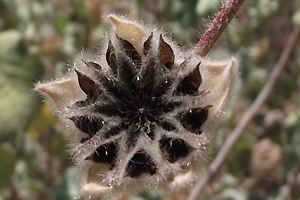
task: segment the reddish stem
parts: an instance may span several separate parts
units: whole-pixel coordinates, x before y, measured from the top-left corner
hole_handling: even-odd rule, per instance
[[[269,78],[253,103],[240,120],[238,124],[233,131],[226,140],[224,144],[219,151],[215,158],[211,163],[206,173],[204,173],[192,190],[187,200],[196,200],[198,195],[204,188],[217,172],[224,162],[235,144],[242,135],[244,131],[255,115],[260,110],[264,103],[272,92],[279,78],[290,59],[291,56],[297,46],[300,35],[300,26],[296,26],[293,32],[289,38],[288,43],[282,53],[277,64],[273,67]]]
[[[216,16],[208,28],[202,36],[199,41],[194,47],[194,51],[201,56],[206,56],[213,45],[227,26],[237,12],[241,6],[243,4],[244,0],[228,0],[223,6],[217,14]]]

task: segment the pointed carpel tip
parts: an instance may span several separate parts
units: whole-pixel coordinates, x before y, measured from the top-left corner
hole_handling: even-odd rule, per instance
[[[81,73],[78,69],[74,69],[75,72],[78,78],[84,76],[83,73]]]
[[[165,43],[169,45],[169,43],[165,41],[165,38],[161,32],[160,34],[160,38],[159,43]]]
[[[84,76],[81,72],[76,69],[74,69],[74,70],[76,74],[78,79],[79,79]]]
[[[164,41],[162,34],[161,32],[160,35],[160,41]]]

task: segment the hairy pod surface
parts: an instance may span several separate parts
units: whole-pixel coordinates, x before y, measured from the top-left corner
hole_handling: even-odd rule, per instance
[[[58,111],[58,116],[65,122],[73,127],[72,140],[72,154],[83,173],[82,192],[98,195],[98,194],[116,190],[129,192],[132,187],[134,191],[148,187],[166,186],[177,187],[191,183],[196,179],[195,170],[205,163],[207,150],[210,141],[215,133],[214,123],[222,113],[227,101],[230,96],[237,72],[235,58],[222,62],[209,62],[191,52],[182,51],[161,32],[149,30],[143,26],[131,21],[112,15],[109,16],[114,28],[108,39],[104,52],[97,60],[87,60],[82,57],[80,66],[74,66],[74,73],[70,73],[65,79],[35,85],[36,89],[46,95]]]

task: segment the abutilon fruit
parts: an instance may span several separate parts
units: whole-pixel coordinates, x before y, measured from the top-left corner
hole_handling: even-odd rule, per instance
[[[209,144],[215,133],[215,121],[220,117],[229,98],[237,75],[237,61],[233,58],[226,61],[216,62],[207,61],[199,56],[193,51],[182,51],[162,32],[150,29],[134,22],[111,14],[109,18],[113,25],[113,29],[109,35],[103,53],[97,56],[95,60],[80,58],[65,79],[36,84],[36,89],[47,97],[53,104],[59,118],[67,124],[70,130],[71,152],[82,173],[82,192],[91,195],[117,191],[122,193],[143,189],[148,187],[165,188],[180,187],[194,182],[197,178],[197,170],[206,162]]]

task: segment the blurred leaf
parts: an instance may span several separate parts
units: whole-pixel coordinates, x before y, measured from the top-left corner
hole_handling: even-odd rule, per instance
[[[221,193],[215,197],[213,198],[210,199],[212,200],[246,200],[247,198],[247,193],[245,191],[239,190],[236,188],[229,188],[225,190]]]
[[[29,120],[27,119],[32,111],[34,105],[32,105],[35,101],[33,97],[27,92],[21,89],[15,89],[17,88],[12,89],[13,86],[9,85],[6,85],[0,89],[0,95],[2,96],[0,100],[0,111],[1,109],[0,118],[0,128],[1,136],[11,134],[23,129]],[[13,135],[9,135],[10,137],[14,137]]]
[[[235,145],[228,157],[227,160],[230,172],[234,174],[240,173],[241,170],[245,170],[244,171],[248,169],[250,165],[250,159],[252,147],[255,142],[255,138],[254,135],[248,134],[244,134]]]
[[[70,200],[79,199],[79,182],[80,178],[79,177],[79,173],[78,168],[74,167],[67,168],[65,180],[63,184],[53,189],[52,194],[53,192],[56,198],[54,199],[59,199]]]
[[[0,131],[2,135],[14,137],[11,133],[24,129],[28,122],[37,105],[37,97],[33,94],[32,90],[34,82],[40,77],[43,72],[43,67],[38,57],[35,55],[28,53],[25,42],[22,38],[19,32],[11,30],[11,31],[0,32],[0,97],[1,95],[0,104]]]
[[[68,197],[69,195],[70,199],[74,199],[74,197],[79,196],[79,184],[80,179],[79,175],[80,173],[78,168],[76,167],[71,167],[67,170],[66,175],[66,179]]]
[[[218,0],[198,0],[197,7],[196,5],[196,10],[197,14],[199,14],[201,16],[206,15],[216,10],[216,7],[217,9],[220,3],[220,1]]]
[[[292,20],[293,18],[293,23],[299,25],[300,25],[300,7],[294,14]]]
[[[67,26],[69,22],[67,17],[66,16],[61,14],[57,14],[54,18],[54,25],[55,25],[57,30],[62,33]]]
[[[300,109],[289,114],[285,121],[284,122],[284,130],[282,135],[283,137],[283,143],[284,143],[283,147],[285,150],[286,155],[284,156],[285,160],[284,165],[286,173],[287,172],[291,171],[299,161],[300,155],[300,145],[299,147],[300,141],[300,136],[299,132],[300,128]]]
[[[50,107],[46,104],[44,104],[41,108],[39,112],[34,118],[31,123],[30,127],[29,127],[28,131],[27,131],[30,137],[35,139],[39,138],[40,134],[46,131],[51,129],[51,128],[54,124],[57,121],[55,116],[54,116]]]
[[[0,33],[0,56],[1,62],[6,61],[14,61],[10,58],[14,58],[13,59],[17,56],[23,55],[27,53],[26,50],[26,46],[24,40],[22,40],[21,35],[18,31],[13,30],[9,30]]]
[[[16,162],[16,157],[14,148],[11,145],[7,143],[3,143],[0,147],[0,156],[1,160],[0,169],[0,189],[4,187],[6,187],[10,184],[11,178],[13,174]]]
[[[138,196],[140,197],[136,197],[136,198],[137,199],[135,200],[140,199],[143,200],[141,199],[150,200],[160,200],[162,199],[158,193],[152,192],[143,192]],[[135,198],[130,199],[132,200],[135,199]]]
[[[222,190],[226,188],[233,187],[234,187],[238,186],[239,182],[239,181],[236,176],[232,175],[233,174],[226,173],[226,175],[225,173],[217,183],[217,186],[215,186],[219,189],[217,190]]]
[[[250,192],[248,199],[249,200],[266,200],[266,198],[262,193],[261,191],[252,191],[254,192]]]
[[[251,27],[261,29],[261,27],[266,20],[267,19],[274,14],[275,14],[279,7],[279,3],[278,0],[257,0],[255,1],[249,1],[250,6],[249,7],[248,11],[249,15],[249,18],[250,22],[249,23]]]
[[[7,29],[15,26],[17,22],[17,18],[15,14],[16,13],[11,12],[11,7],[9,6],[9,2],[8,2],[4,0],[0,0],[0,16],[1,22],[4,24],[0,24],[0,29]]]
[[[252,68],[250,73],[246,82],[248,88],[246,96],[248,96],[246,97],[252,101],[256,98],[263,85],[267,79],[267,77],[268,75],[266,70],[265,69],[257,68]]]
[[[264,16],[268,16],[272,14],[272,12],[276,11],[279,7],[279,3],[275,0],[261,0],[257,1],[258,3],[258,8],[257,6],[260,15]]]

